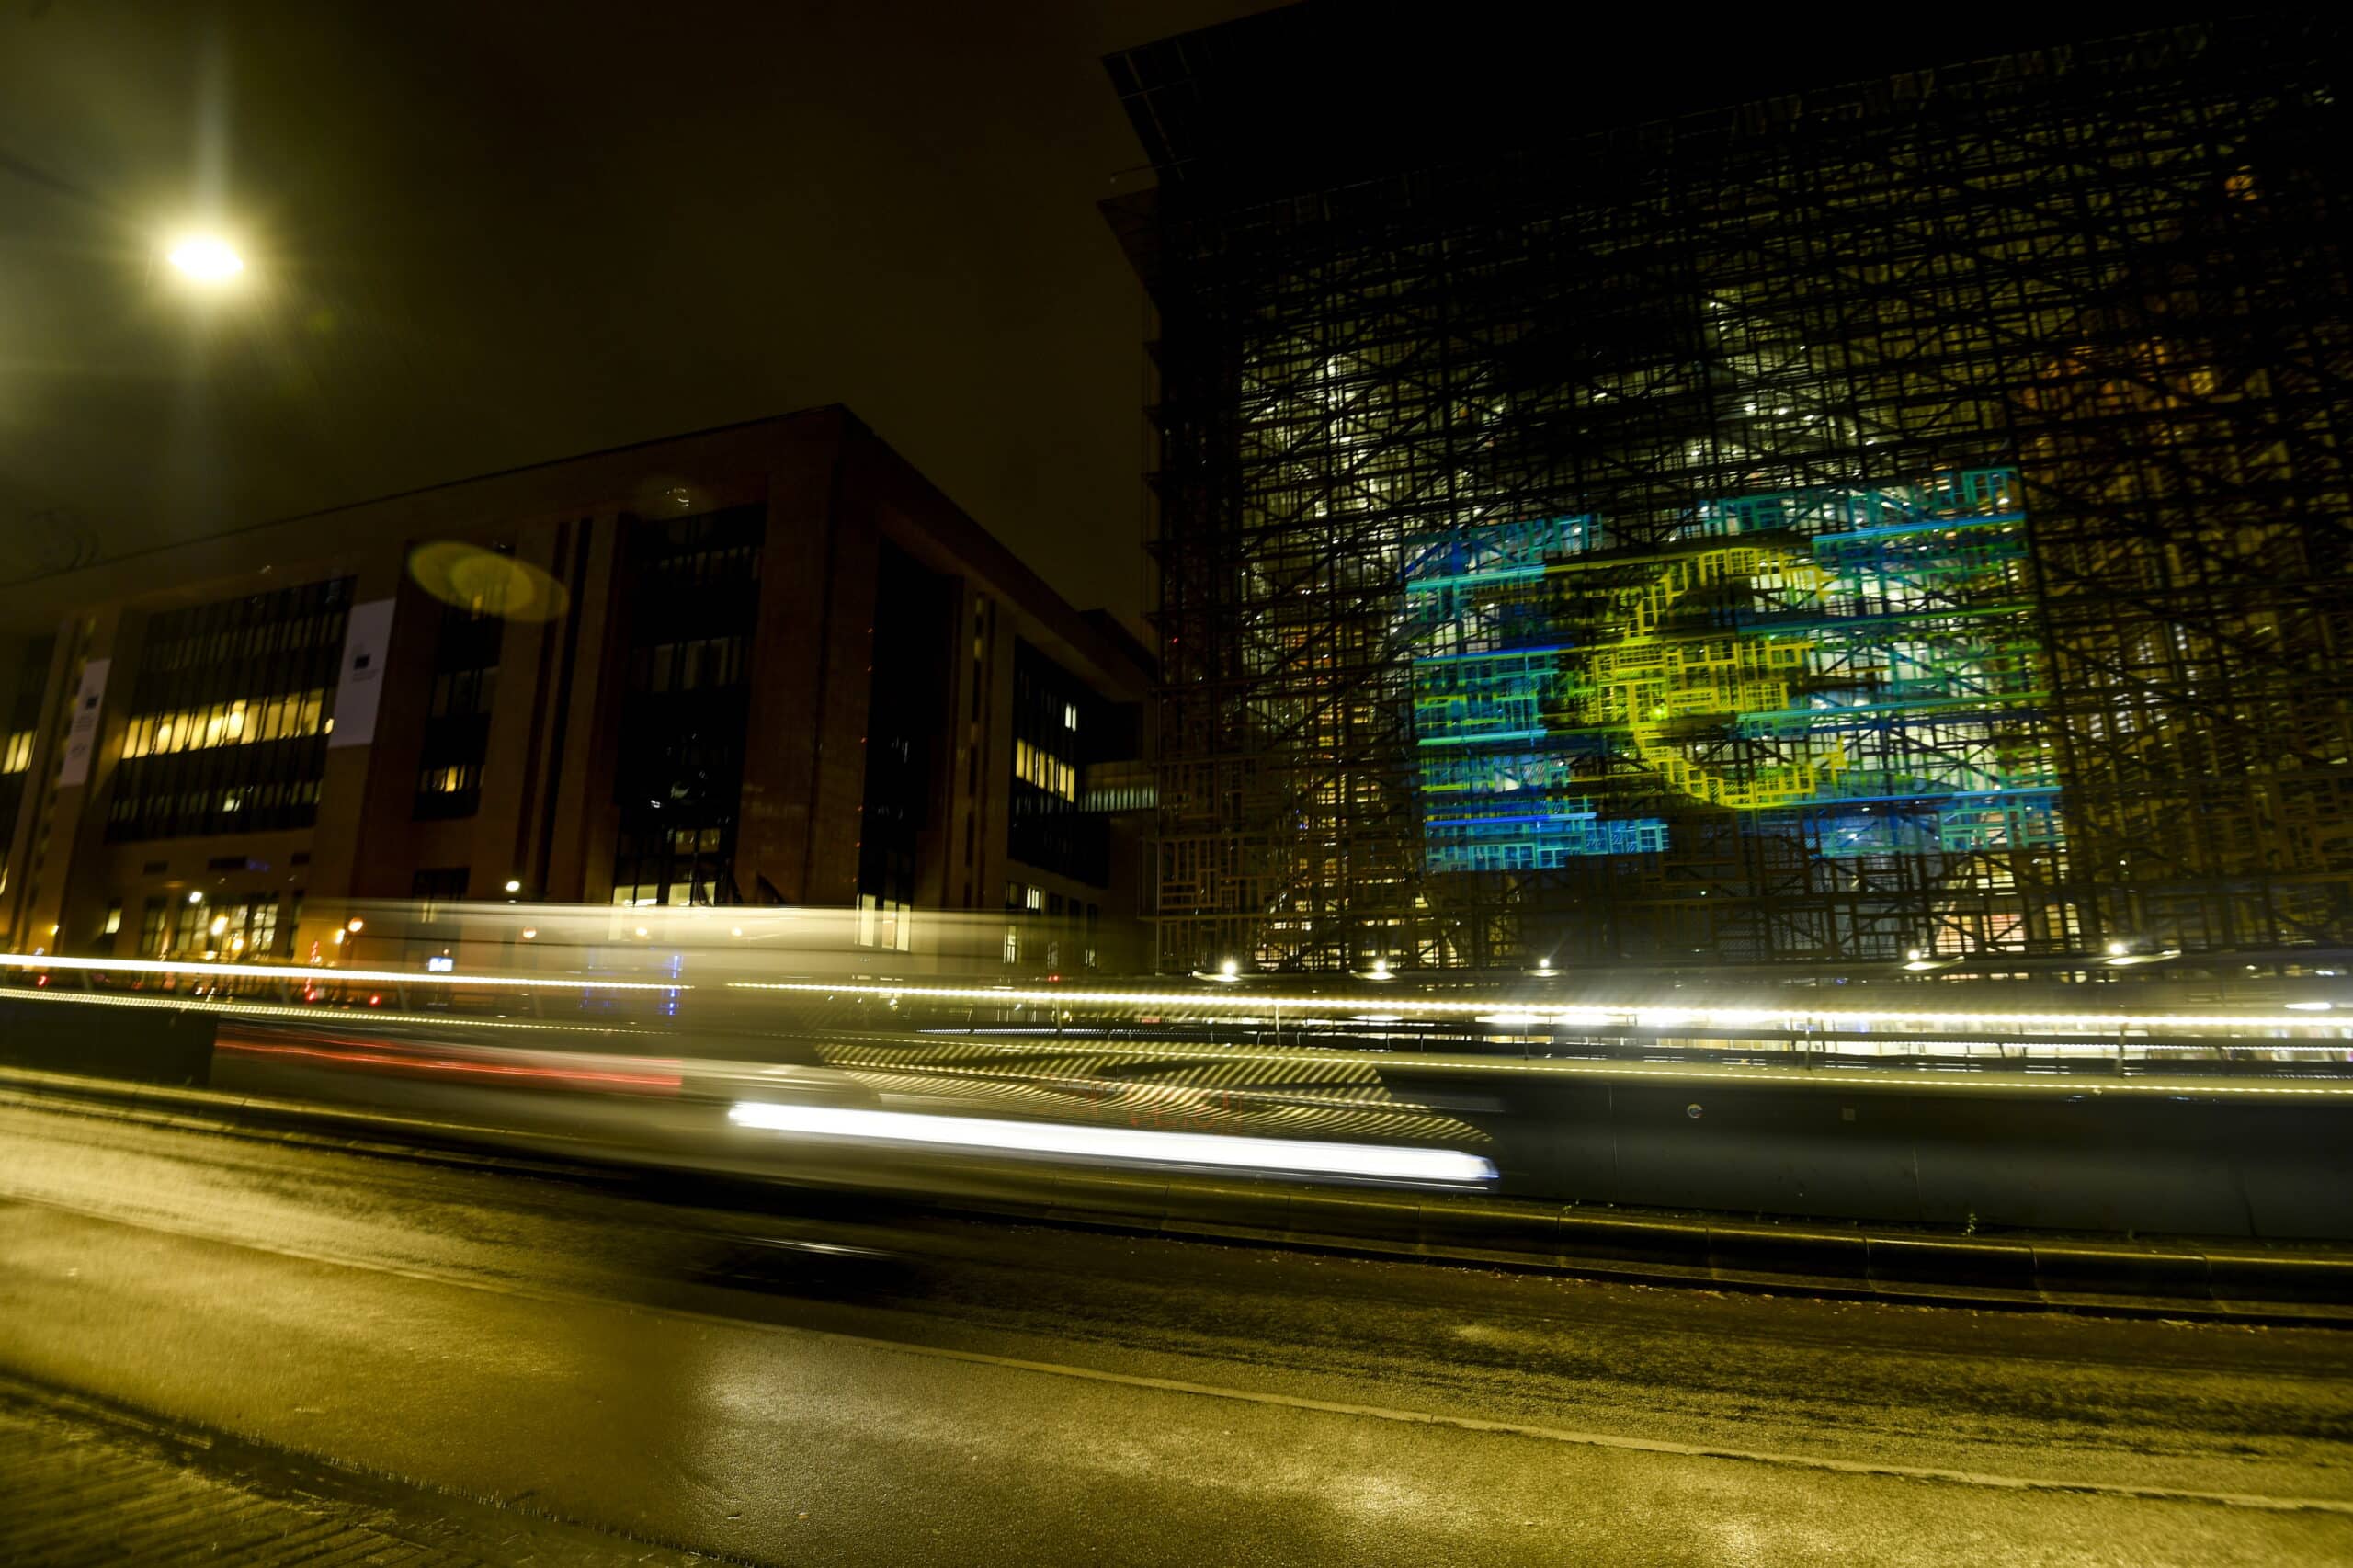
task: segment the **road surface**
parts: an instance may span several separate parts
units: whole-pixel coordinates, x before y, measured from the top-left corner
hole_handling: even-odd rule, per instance
[[[2353,1561],[2353,1340],[2339,1332],[1969,1312],[1640,1287],[892,1213],[821,1219],[782,1194],[763,1212],[703,1206],[678,1185],[449,1157],[409,1158],[18,1103],[0,1108],[0,1376],[408,1488],[418,1514],[469,1499],[632,1542],[776,1563],[2296,1563]],[[20,1487],[0,1496],[0,1542],[32,1528],[42,1507]]]

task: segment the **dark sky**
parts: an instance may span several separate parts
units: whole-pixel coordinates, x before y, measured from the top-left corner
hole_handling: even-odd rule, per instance
[[[1097,60],[1104,51],[1251,11],[1248,0],[868,0],[723,6],[600,0],[544,4],[176,4],[167,0],[0,0],[0,579],[95,549],[107,553],[501,468],[822,403],[845,402],[1078,604],[1140,608],[1141,294],[1093,204],[1142,159]],[[253,286],[199,301],[153,258],[165,237],[211,210],[243,244]]]
[[[642,0],[0,0],[0,577],[472,474],[824,403],[845,402],[1078,604],[1141,609],[1142,296],[1094,203],[1150,178],[1098,60],[1101,53],[1265,8],[1264,0],[786,0],[727,6]],[[2003,6],[2006,20],[1954,39],[1940,14],[1847,26],[1591,6],[1334,0],[1335,25],[1393,39],[1408,74],[1449,37],[1466,78],[1514,60],[1545,108],[1582,126],[2039,42],[2053,14]],[[253,259],[248,285],[203,301],[156,258],[170,235],[212,216]],[[1408,116],[1425,97],[1409,79],[1394,91],[1338,85],[1339,114]]]

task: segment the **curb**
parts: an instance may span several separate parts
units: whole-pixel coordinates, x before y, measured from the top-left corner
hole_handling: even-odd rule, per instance
[[[1971,1237],[1630,1213],[1483,1195],[1430,1199],[1377,1189],[1292,1187],[1268,1181],[1016,1164],[960,1168],[964,1189],[951,1193],[892,1192],[898,1202],[938,1211],[1181,1238],[1509,1267],[1614,1281],[1805,1294],[1898,1303],[2353,1327],[2353,1248],[2266,1247],[2242,1241],[2205,1245]],[[746,1168],[650,1165],[643,1156],[568,1135],[447,1123],[369,1111],[0,1067],[0,1104],[70,1100],[182,1130],[310,1142],[410,1158],[434,1149],[542,1175],[663,1174],[701,1183],[806,1190],[810,1183]]]

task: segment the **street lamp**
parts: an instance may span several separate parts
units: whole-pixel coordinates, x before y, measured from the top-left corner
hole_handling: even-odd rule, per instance
[[[245,270],[245,261],[229,243],[215,235],[194,235],[182,239],[167,254],[167,259],[187,277],[199,283],[213,286],[225,284]]]

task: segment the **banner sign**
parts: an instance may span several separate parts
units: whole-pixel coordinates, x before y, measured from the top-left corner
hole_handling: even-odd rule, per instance
[[[86,784],[95,748],[104,693],[111,663],[110,659],[90,659],[85,663],[71,717],[58,781],[61,786],[74,787]]]
[[[333,715],[334,729],[327,741],[329,748],[366,745],[371,742],[381,698],[395,600],[389,597],[357,605],[350,611]]]

